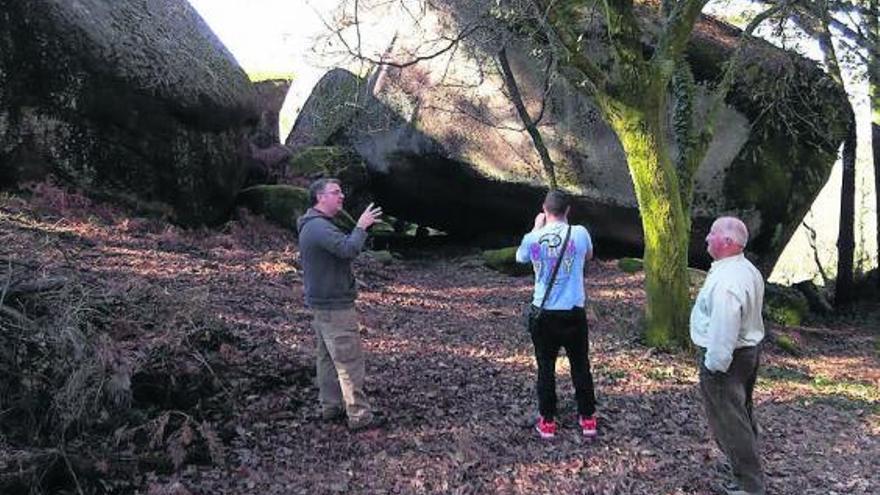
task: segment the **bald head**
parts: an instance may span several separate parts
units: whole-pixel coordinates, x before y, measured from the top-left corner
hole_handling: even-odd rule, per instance
[[[735,243],[744,249],[748,242],[749,234],[746,225],[738,218],[730,216],[719,217],[715,223],[723,234],[731,239]]]
[[[749,234],[746,226],[740,219],[730,216],[720,217],[714,222],[706,239],[708,253],[716,260],[742,253],[748,241]]]

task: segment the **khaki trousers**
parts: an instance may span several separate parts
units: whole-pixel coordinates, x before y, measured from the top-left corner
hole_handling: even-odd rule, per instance
[[[317,379],[319,390],[319,401],[324,412],[345,409],[350,427],[372,420],[372,411],[364,390],[365,370],[365,363],[361,339],[357,325],[355,308],[334,310],[313,310],[312,327],[316,335],[316,357]]]

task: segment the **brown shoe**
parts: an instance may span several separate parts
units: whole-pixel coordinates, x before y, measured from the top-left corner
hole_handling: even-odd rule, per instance
[[[379,428],[387,422],[383,415],[375,414],[371,414],[365,418],[355,421],[349,420],[348,426],[351,431],[356,432],[369,430]]]

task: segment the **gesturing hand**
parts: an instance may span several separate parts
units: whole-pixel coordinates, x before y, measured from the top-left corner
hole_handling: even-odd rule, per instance
[[[374,203],[370,203],[363,212],[359,218],[356,225],[360,228],[365,230],[372,225],[381,217],[382,213],[381,207],[375,206],[374,208]]]

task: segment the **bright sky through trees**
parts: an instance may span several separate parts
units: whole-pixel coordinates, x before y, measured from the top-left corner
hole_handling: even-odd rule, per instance
[[[293,57],[302,57],[310,42],[308,38],[321,24],[318,12],[333,2],[326,0],[189,0],[190,4],[197,10],[249,74],[253,77],[290,74]]]

